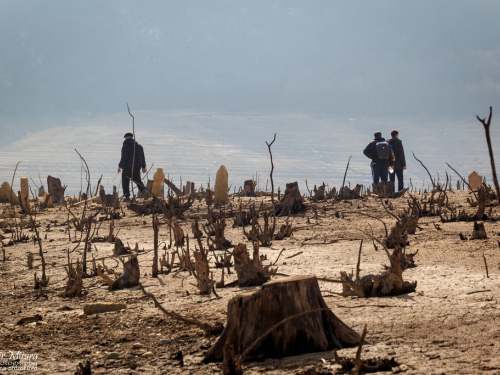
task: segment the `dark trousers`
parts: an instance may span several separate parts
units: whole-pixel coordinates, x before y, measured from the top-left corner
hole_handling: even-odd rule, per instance
[[[138,188],[141,192],[144,192],[145,190],[140,177],[140,169],[135,170],[133,174],[133,179],[132,176],[131,170],[127,170],[123,169],[122,172],[122,181],[123,195],[128,197],[129,195],[130,197],[130,177],[137,184]]]
[[[394,184],[395,181],[396,175],[398,179],[398,187],[397,191],[401,191],[404,187],[403,173],[403,169],[396,169],[395,168],[394,173],[390,174],[390,182],[391,180]]]
[[[388,168],[376,166],[378,165],[374,163],[371,164],[373,183],[377,186],[380,180],[386,184],[388,180]]]

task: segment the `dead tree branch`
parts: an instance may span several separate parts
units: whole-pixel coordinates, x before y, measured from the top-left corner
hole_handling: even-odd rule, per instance
[[[272,146],[276,139],[276,132],[273,139],[271,143],[266,142],[270,156],[271,166],[270,176],[271,184],[271,197],[273,216],[273,225],[271,237],[274,233],[276,226],[276,216],[274,198],[274,190],[273,173],[274,169],[273,158],[271,150],[271,146]]]
[[[214,326],[208,323],[204,323],[196,319],[182,316],[174,312],[166,310],[159,302],[153,294],[145,290],[143,285],[139,284],[142,291],[145,295],[153,300],[156,307],[161,310],[164,314],[173,318],[191,325],[194,325],[200,328],[208,334],[218,335],[218,334],[222,333],[223,329],[223,325],[220,323],[216,323]]]
[[[496,169],[494,159],[491,141],[490,130],[491,121],[492,115],[492,108],[490,105],[490,113],[487,121],[476,116],[479,121],[483,124],[485,131],[486,138],[489,152],[490,160],[492,171],[492,176],[494,183],[496,191],[497,197],[497,205],[500,204],[500,189],[497,177]]]

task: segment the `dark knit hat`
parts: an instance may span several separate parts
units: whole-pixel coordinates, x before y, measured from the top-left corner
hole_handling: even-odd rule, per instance
[[[133,134],[131,133],[126,133],[124,136],[124,138],[131,137],[133,137]]]
[[[374,134],[374,138],[380,138],[382,137],[382,133],[380,131],[376,131]]]

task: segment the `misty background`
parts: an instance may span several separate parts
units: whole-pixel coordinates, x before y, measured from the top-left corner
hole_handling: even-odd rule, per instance
[[[353,155],[353,174],[359,166],[359,180],[370,181],[368,160],[360,153],[377,129],[387,136],[391,128],[399,129],[410,160],[412,151],[425,156],[433,171],[442,170],[445,160],[462,167],[465,175],[473,168],[488,175],[489,163],[483,129],[474,116],[487,117],[490,105],[494,107],[492,133],[495,145],[500,141],[495,112],[500,96],[500,2],[492,0],[399,1],[253,0],[135,1],[0,0],[0,131],[0,179],[9,181],[17,161],[23,160],[20,171],[53,173],[54,165],[68,165],[60,174],[80,171],[80,161],[73,148],[96,155],[95,169],[113,177],[124,131],[132,130],[126,103],[137,116],[138,139],[156,162],[176,175],[185,174],[190,165],[203,164],[197,176],[215,174],[214,158],[218,165],[236,161],[227,150],[243,150],[239,162],[249,166],[240,172],[248,178],[254,169],[270,168],[266,144],[277,132],[276,155],[290,163],[292,172],[302,160],[304,171],[313,171],[313,163],[319,163],[318,176],[333,170],[342,177],[348,157]],[[425,179],[425,173],[414,160],[407,177]],[[199,152],[205,156],[182,164],[186,154]],[[186,149],[189,137],[198,138],[197,149]],[[250,151],[258,154],[254,164],[243,156]],[[179,146],[179,160],[168,152]]]

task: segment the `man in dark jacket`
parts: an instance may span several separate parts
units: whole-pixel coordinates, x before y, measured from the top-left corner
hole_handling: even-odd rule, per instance
[[[141,193],[145,193],[146,190],[141,181],[140,174],[141,169],[144,174],[146,171],[146,164],[143,147],[134,140],[132,133],[126,133],[124,137],[125,139],[121,151],[121,159],[119,163],[118,172],[119,174],[123,169],[122,176],[122,185],[124,196],[124,202],[130,202],[130,194],[129,183],[131,178],[136,183]]]
[[[402,142],[399,138],[399,132],[395,129],[391,131],[391,139],[387,141],[391,146],[395,158],[394,165],[394,173],[390,173],[390,181],[395,182],[396,175],[398,179],[398,191],[400,191],[404,188],[403,171],[407,169],[406,165],[405,156],[404,150]]]
[[[380,180],[386,184],[388,180],[388,170],[390,166],[393,167],[393,155],[391,150],[388,144],[387,144],[380,131],[374,132],[374,140],[369,143],[363,151],[364,155],[372,160],[371,165],[373,184],[378,185]]]

